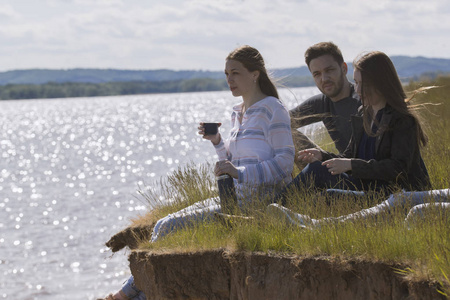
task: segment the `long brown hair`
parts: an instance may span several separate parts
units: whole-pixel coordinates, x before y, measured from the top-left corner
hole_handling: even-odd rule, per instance
[[[261,90],[265,95],[274,97],[279,98],[277,89],[272,81],[269,77],[268,73],[265,66],[264,60],[262,56],[258,50],[248,45],[244,45],[234,50],[227,56],[226,60],[234,60],[242,63],[245,68],[250,72],[259,71],[258,83]]]
[[[385,53],[378,51],[373,51],[356,58],[353,64],[354,68],[360,71],[362,79],[361,96],[362,103],[365,104],[365,90],[369,93],[377,92],[383,96],[386,100],[387,104],[399,113],[413,117],[415,120],[417,131],[417,138],[420,145],[425,146],[428,140],[422,128],[420,120],[413,110],[409,103],[412,98],[407,98],[406,94],[393,64],[389,57]],[[363,105],[364,113],[363,112],[364,128],[367,134],[373,135],[371,131],[372,114],[367,105]]]

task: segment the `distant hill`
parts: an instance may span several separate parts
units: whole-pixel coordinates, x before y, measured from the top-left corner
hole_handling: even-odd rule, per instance
[[[411,80],[417,80],[424,75],[432,78],[439,74],[450,74],[450,59],[431,58],[421,57],[397,56],[392,56],[391,58],[397,70],[399,76],[403,82],[407,82]],[[314,84],[307,66],[296,68],[272,70],[275,77],[285,78],[286,85],[301,86],[305,85],[300,82],[309,82],[311,86]],[[348,77],[353,78],[353,64],[347,61],[348,69]]]
[[[160,70],[129,70],[107,69],[75,69],[61,70],[39,69],[0,72],[0,100],[27,99],[58,98],[85,97],[141,94],[164,93],[174,93],[228,90],[223,71],[201,71],[191,70],[177,71],[164,69]],[[450,74],[450,59],[437,59],[421,57],[394,56],[392,59],[403,82],[406,83],[423,79],[433,79],[440,74]],[[307,66],[301,67],[269,70],[281,86],[290,87],[302,87],[315,85]],[[347,75],[351,79],[353,75],[352,63],[348,63],[349,71]]]
[[[219,79],[223,78],[223,72],[197,71],[176,71],[161,69],[163,70],[129,70],[107,69],[74,69],[62,70],[40,69],[30,69],[26,70],[17,70],[0,72],[0,85],[13,84],[43,84],[51,82],[56,83],[65,83],[69,82],[84,83],[126,82],[135,81],[150,81],[155,82],[172,81],[201,78],[206,78]]]
[[[17,70],[0,72],[0,85],[15,84],[45,84],[50,82],[55,83],[96,83],[119,82],[163,82],[198,79],[200,78],[219,79],[224,79],[223,71],[201,71],[193,70],[177,71],[164,69],[158,70],[130,70],[108,69],[72,69],[62,70],[40,69],[30,69],[26,70]],[[444,73],[450,73],[450,59],[427,58],[423,57],[393,56],[392,59],[402,80],[406,81],[412,79],[416,79],[425,73],[431,74]],[[299,86],[314,85],[307,66],[293,68],[279,69],[271,70],[275,77],[281,77],[286,85]],[[349,63],[349,76],[352,76],[353,69],[351,63]]]

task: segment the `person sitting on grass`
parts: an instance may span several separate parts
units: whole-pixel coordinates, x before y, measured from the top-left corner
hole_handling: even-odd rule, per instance
[[[348,67],[344,60],[342,53],[338,46],[331,42],[321,42],[311,46],[306,50],[304,55],[305,61],[317,87],[321,93],[306,100],[296,107],[290,110],[291,122],[291,126],[293,130],[293,137],[296,150],[303,150],[309,148],[321,148],[297,129],[318,122],[322,122],[326,128],[329,135],[339,153],[344,152],[351,138],[351,116],[357,113],[358,109],[361,105],[360,97],[356,92],[353,84],[348,81],[347,76]],[[303,168],[304,164],[297,162],[299,168]]]
[[[383,193],[387,196],[397,190],[416,191],[431,190],[431,185],[428,173],[420,152],[420,147],[426,145],[427,139],[420,122],[409,103],[392,61],[384,52],[374,51],[361,56],[354,63],[354,79],[357,93],[359,94],[363,104],[358,115],[352,117],[352,137],[349,144],[343,154],[336,154],[313,148],[300,151],[298,158],[308,164],[286,189],[276,196],[273,202],[285,205],[291,190],[306,188],[310,183],[319,190],[334,189],[339,189],[355,195],[359,192],[374,191]]]
[[[257,197],[255,191],[262,187],[268,193],[289,183],[292,179],[295,152],[291,132],[289,112],[278,98],[278,92],[267,73],[264,61],[258,50],[249,46],[242,46],[231,52],[226,59],[225,73],[228,85],[234,97],[242,97],[243,102],[233,107],[231,132],[228,139],[223,140],[219,132],[214,135],[205,135],[203,123],[199,125],[199,133],[206,139],[211,141],[215,148],[220,161],[215,166],[215,175],[229,174],[234,180],[234,184],[238,201],[241,206],[250,205],[252,201],[264,201]],[[159,220],[154,227],[151,240],[153,242],[176,230],[203,220],[214,219],[215,213],[223,211],[218,198],[212,198],[194,204]],[[145,299],[144,293],[135,287],[132,275],[119,292],[106,298],[110,300],[119,299]]]

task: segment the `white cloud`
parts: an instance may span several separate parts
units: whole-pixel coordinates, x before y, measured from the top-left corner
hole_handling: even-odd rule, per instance
[[[18,15],[14,8],[11,5],[7,4],[0,4],[0,19],[7,20],[16,18]]]
[[[174,69],[203,69],[222,70],[225,55],[238,45],[249,44],[260,50],[271,68],[280,67],[293,67],[303,65],[303,53],[308,46],[316,42],[332,40],[340,46],[346,59],[350,62],[360,51],[377,49],[392,55],[415,55],[450,58],[448,39],[450,3],[446,0],[419,0],[405,1],[387,0],[369,1],[349,0],[344,3],[337,0],[311,1],[279,0],[198,0],[188,1],[176,0],[156,1],[135,0],[131,1],[112,0],[50,0],[33,2],[22,0],[10,0],[0,6],[0,70],[24,68],[63,68],[86,67],[141,69],[169,68]]]

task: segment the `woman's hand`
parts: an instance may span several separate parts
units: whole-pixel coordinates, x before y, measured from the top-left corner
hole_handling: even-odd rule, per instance
[[[302,161],[307,163],[311,163],[313,162],[322,160],[322,154],[319,149],[313,148],[309,148],[311,149],[307,149],[299,151],[298,154],[297,158]]]
[[[209,140],[214,144],[212,145],[217,145],[219,144],[221,140],[221,136],[219,132],[219,131],[214,135],[205,135],[204,129],[203,122],[201,122],[198,128],[198,134],[203,136],[204,139]],[[218,127],[219,127],[223,124],[219,123]]]
[[[322,165],[327,167],[329,172],[333,175],[337,175],[351,170],[352,169],[351,164],[351,159],[343,158],[335,158],[326,161],[322,163]]]
[[[229,161],[227,160],[224,160],[217,162],[215,166],[214,172],[216,176],[221,176],[219,175],[227,174],[234,178],[238,179],[238,172],[237,168]]]

